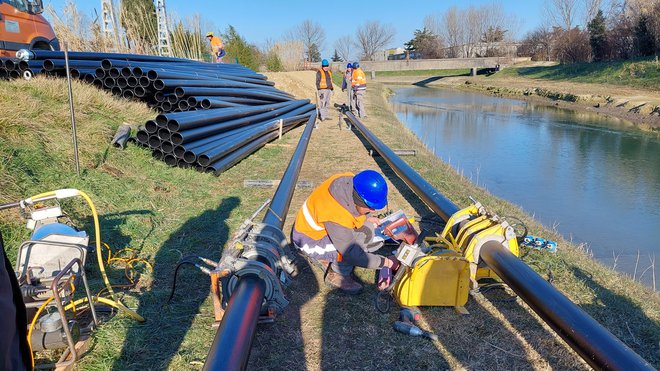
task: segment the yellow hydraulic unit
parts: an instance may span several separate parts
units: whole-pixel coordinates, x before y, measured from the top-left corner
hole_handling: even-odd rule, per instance
[[[479,254],[481,246],[488,241],[497,241],[518,257],[519,250],[514,227],[501,217],[483,207],[479,202],[473,200],[473,204],[455,213],[448,221],[443,231],[435,237],[426,238],[422,243],[417,243],[417,234],[412,226],[404,217],[387,225],[382,233],[403,241],[395,254],[402,265],[397,274],[391,288],[395,300],[402,306],[452,306],[461,312],[466,312],[462,307],[466,304],[470,290],[478,288],[478,280],[485,278],[498,278],[495,273],[480,263]]]

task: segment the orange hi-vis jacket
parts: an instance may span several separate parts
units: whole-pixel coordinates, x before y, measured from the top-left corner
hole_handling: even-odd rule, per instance
[[[335,179],[346,176],[354,176],[354,173],[343,173],[332,176],[311,193],[298,213],[294,225],[295,230],[315,240],[319,240],[328,235],[324,225],[325,222],[333,222],[347,228],[356,229],[361,228],[367,219],[365,215],[355,217],[346,209],[334,199],[329,190],[330,186]]]
[[[358,68],[353,70],[351,84],[353,88],[353,90],[366,90],[366,77],[364,71],[360,68]]]
[[[217,36],[213,36],[211,39],[210,44],[211,42],[211,48],[213,52],[217,54],[222,48],[223,50],[223,43],[221,38]]]
[[[332,82],[331,83],[332,77],[332,73],[328,68],[328,71],[324,71],[322,67],[317,71],[320,75],[320,79],[318,87],[318,89],[333,89]],[[330,82],[328,84],[328,79],[326,79],[326,72],[329,77]]]

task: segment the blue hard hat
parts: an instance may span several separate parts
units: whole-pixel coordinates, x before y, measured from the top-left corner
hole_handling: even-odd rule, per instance
[[[360,66],[358,62],[353,62],[352,66],[354,67],[352,68],[359,68]]]
[[[323,59],[321,63],[322,67],[330,66],[329,65],[329,63],[327,59]]]
[[[382,175],[374,170],[364,170],[353,177],[353,186],[355,191],[365,204],[369,207],[376,210],[381,209],[387,205],[387,185]]]
[[[348,63],[346,67],[347,68],[353,68],[352,64],[350,63]]]

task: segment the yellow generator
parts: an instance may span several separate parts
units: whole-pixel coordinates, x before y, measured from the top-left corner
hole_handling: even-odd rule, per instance
[[[478,289],[478,280],[485,278],[498,278],[495,273],[480,263],[479,254],[481,246],[488,241],[496,241],[519,257],[519,248],[514,227],[502,218],[484,208],[480,203],[473,200],[472,205],[455,213],[448,221],[442,233],[435,237],[427,238],[419,244],[416,240],[417,233],[404,216],[384,227],[384,234],[403,241],[395,254],[402,265],[391,287],[392,294],[400,306],[452,306],[462,313],[466,313],[463,307],[467,301],[470,289]]]

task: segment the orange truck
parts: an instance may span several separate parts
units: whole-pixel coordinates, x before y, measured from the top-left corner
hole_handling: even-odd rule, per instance
[[[0,57],[15,57],[16,51],[20,49],[60,50],[59,42],[55,35],[54,30],[46,19],[42,16],[43,8],[43,4],[42,0],[0,0]]]

